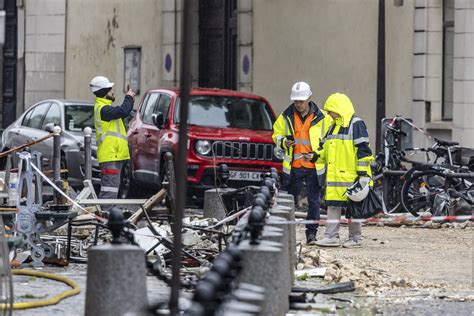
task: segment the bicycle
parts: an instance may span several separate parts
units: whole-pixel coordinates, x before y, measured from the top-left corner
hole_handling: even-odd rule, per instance
[[[474,172],[472,172],[473,166],[471,166],[470,170],[463,167],[457,169],[452,166],[442,165],[434,165],[426,164],[416,168],[405,180],[402,187],[401,203],[404,209],[413,215],[418,217],[425,212],[429,212],[434,216],[441,216],[452,215],[463,212],[472,212],[472,208],[474,204]]]
[[[401,185],[405,175],[408,170],[406,164],[413,165],[420,163],[407,158],[407,152],[411,151],[416,152],[416,149],[407,148],[403,150],[402,149],[406,144],[406,140],[409,135],[404,129],[402,124],[406,124],[413,129],[421,130],[404,117],[397,115],[385,126],[385,131],[383,135],[384,146],[383,151],[378,153],[374,161],[371,166],[372,170],[374,184],[374,188],[379,196],[382,197],[387,213],[396,213],[403,210],[400,201],[401,189]]]
[[[373,172],[374,187],[383,198],[384,203],[387,208],[386,212],[389,213],[408,211],[401,203],[402,197],[402,188],[407,179],[411,177],[413,173],[423,169],[427,162],[430,166],[438,164],[448,166],[454,170],[460,167],[455,164],[456,154],[460,153],[461,149],[459,143],[446,141],[433,137],[422,130],[405,118],[397,115],[385,126],[386,130],[384,134],[384,151],[378,154],[372,166]],[[411,128],[420,132],[435,143],[429,148],[408,148],[402,149],[404,138],[409,134],[401,129],[404,122]],[[425,163],[407,158],[418,153],[426,153]],[[411,165],[411,169],[407,169],[407,165]]]
[[[460,146],[458,142],[445,141],[434,138],[436,142],[431,148],[423,149],[417,149],[427,152],[431,152],[435,154],[436,158],[433,163],[417,165],[406,173],[402,188],[401,201],[404,209],[415,216],[419,216],[423,212],[429,212],[436,216],[439,215],[452,215],[468,208],[468,206],[472,206],[472,200],[471,193],[473,186],[472,180],[474,173],[474,162],[473,149],[467,148]],[[467,155],[463,154],[467,151]]]

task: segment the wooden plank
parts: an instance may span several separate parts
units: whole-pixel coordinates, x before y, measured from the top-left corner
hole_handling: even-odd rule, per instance
[[[125,205],[129,204],[136,205],[144,204],[148,201],[145,199],[81,199],[77,201],[77,203],[83,205]]]
[[[166,189],[161,189],[161,190],[150,198],[143,204],[143,208],[142,208],[141,208],[130,217],[129,220],[130,223],[136,224],[138,221],[143,215],[143,209],[147,211],[151,209],[156,205],[164,198],[166,197],[167,193]]]

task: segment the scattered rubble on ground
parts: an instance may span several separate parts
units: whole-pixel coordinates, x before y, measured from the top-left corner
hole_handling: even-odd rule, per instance
[[[474,295],[469,278],[472,274],[470,260],[466,253],[470,248],[468,241],[473,239],[471,233],[464,230],[474,227],[473,222],[455,223],[451,222],[437,230],[409,229],[417,226],[401,225],[396,228],[381,228],[376,224],[363,227],[364,247],[361,249],[329,248],[320,248],[313,246],[303,246],[299,252],[300,256],[297,269],[297,282],[302,286],[326,285],[353,281],[357,291],[349,295],[316,295],[312,298],[306,296],[306,302],[331,305],[335,303],[337,309],[357,309],[375,311],[386,311],[389,306],[407,306],[408,302],[436,302],[445,306],[451,302],[474,303]],[[429,253],[436,257],[440,254],[445,254],[451,258],[442,262],[421,260]],[[325,268],[325,273],[319,276],[310,276],[309,271]],[[304,226],[297,229],[300,242],[304,242]],[[340,230],[342,240],[347,232],[347,225]]]

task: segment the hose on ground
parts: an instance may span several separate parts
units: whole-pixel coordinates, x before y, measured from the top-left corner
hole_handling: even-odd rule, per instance
[[[80,292],[80,288],[78,284],[72,280],[66,277],[54,274],[44,272],[28,270],[13,270],[12,273],[14,275],[19,275],[30,276],[49,279],[65,283],[72,288],[67,290],[48,299],[26,302],[13,303],[13,310],[26,309],[54,305],[61,301],[62,299],[79,294]],[[0,310],[4,310],[8,308],[8,304],[0,304]]]

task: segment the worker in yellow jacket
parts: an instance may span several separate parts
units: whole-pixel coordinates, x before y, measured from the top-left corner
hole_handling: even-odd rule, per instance
[[[283,163],[283,189],[286,190],[295,197],[295,204],[299,201],[297,200],[304,181],[306,184],[308,201],[309,207],[307,213],[307,219],[314,220],[319,220],[320,216],[319,204],[321,185],[318,180],[318,175],[322,176],[324,172],[324,163],[317,164],[315,152],[319,147],[322,139],[331,124],[332,120],[324,111],[320,110],[314,102],[310,100],[312,93],[309,85],[304,82],[296,82],[292,88],[290,98],[293,102],[277,119],[273,126],[273,139],[277,147],[284,151],[285,155]],[[315,244],[318,224],[307,224],[306,231],[307,244]]]
[[[99,198],[104,199],[112,199],[117,198],[119,192],[121,176],[121,171],[124,163],[130,159],[129,152],[128,141],[125,127],[122,120],[130,114],[133,108],[135,92],[129,89],[126,94],[123,103],[119,106],[113,106],[112,104],[115,98],[112,88],[114,84],[105,77],[101,76],[96,76],[91,80],[90,85],[91,92],[95,95],[94,116],[94,123],[96,134],[98,160],[101,171],[101,186]],[[101,208],[106,211],[110,210],[113,205],[108,205]]]
[[[374,160],[370,146],[367,128],[363,120],[356,116],[352,102],[345,94],[335,93],[328,98],[323,109],[334,119],[334,123],[329,129],[323,140],[322,148],[317,153],[319,157],[318,162],[326,165],[326,190],[327,220],[340,220],[342,208],[347,207],[349,199],[346,193],[348,187],[352,186],[354,182],[369,183],[371,174],[370,163]],[[341,246],[339,239],[339,223],[327,222],[324,238],[315,243],[319,246],[334,247]],[[350,248],[361,247],[361,223],[349,223],[349,239],[343,243],[344,247]]]

